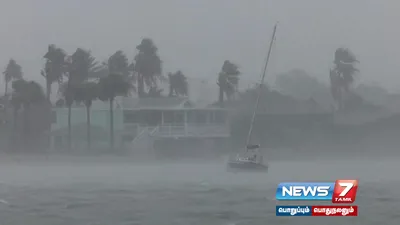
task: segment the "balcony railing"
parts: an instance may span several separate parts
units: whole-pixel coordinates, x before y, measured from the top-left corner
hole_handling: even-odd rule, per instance
[[[151,136],[160,137],[229,137],[229,130],[226,124],[221,124],[190,124],[176,125],[170,124],[172,125],[161,125],[157,127],[151,134]]]

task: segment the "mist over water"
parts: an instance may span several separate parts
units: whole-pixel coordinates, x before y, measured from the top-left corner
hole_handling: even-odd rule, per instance
[[[0,225],[276,225],[280,224],[313,225],[343,224],[348,225],[398,225],[400,220],[398,187],[400,183],[400,101],[398,72],[399,52],[397,48],[400,33],[394,28],[400,2],[325,0],[282,1],[217,1],[144,1],[88,1],[19,1],[18,5],[9,1],[0,16],[3,27],[0,60],[3,65],[0,94]],[[354,218],[275,217],[276,204],[286,205],[275,200],[275,192],[279,182],[332,182],[338,179],[359,179],[359,185],[356,203],[359,207],[359,216]],[[268,173],[226,173],[226,153],[242,152],[248,133],[251,144],[259,144],[270,167]],[[272,53],[264,84],[259,83],[260,69],[264,67],[268,41],[275,21],[280,21],[276,36],[272,35]],[[253,111],[257,116],[253,132],[249,132]],[[155,160],[141,160],[142,155]],[[126,158],[120,154],[135,155]]]
[[[270,161],[270,171],[265,174],[234,174],[225,172],[225,162],[216,160],[202,163],[164,162],[134,163],[125,158],[107,157],[92,159],[52,156],[47,159],[43,157],[16,157],[3,161],[0,166],[0,217],[5,224],[94,224],[98,225],[115,224],[161,224],[238,224],[377,224],[398,224],[399,213],[395,210],[400,198],[394,187],[400,184],[400,178],[393,175],[400,169],[398,158],[376,160],[365,157],[361,159],[347,158],[300,160],[280,160]],[[359,190],[356,202],[360,208],[358,218],[280,218],[275,216],[275,205],[280,203],[274,200],[277,183],[287,181],[332,181],[346,178],[360,180]]]

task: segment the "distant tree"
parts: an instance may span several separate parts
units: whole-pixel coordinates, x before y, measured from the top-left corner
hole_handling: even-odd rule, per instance
[[[92,102],[98,98],[98,84],[93,82],[84,82],[76,87],[75,90],[75,101],[80,102],[78,103],[83,102],[86,108],[87,130],[87,139],[88,149],[92,148],[91,147],[91,126],[90,109],[92,105]]]
[[[46,82],[46,96],[48,101],[50,102],[51,89],[51,85],[56,82],[60,85],[62,82],[67,68],[65,67],[67,66],[65,61],[66,55],[65,51],[63,49],[59,48],[54,45],[49,45],[47,53],[42,57],[44,57],[46,61],[44,67],[45,68],[41,71],[41,75],[45,78]]]
[[[179,69],[177,72],[168,74],[169,82],[169,96],[187,96],[188,94],[188,85],[187,78]]]
[[[338,48],[335,52],[334,58],[334,62],[335,66],[330,72],[331,89],[332,95],[335,100],[339,105],[339,109],[343,109],[345,99],[347,93],[348,95],[350,85],[353,84],[356,72],[360,71],[354,66],[359,62],[354,55],[349,49],[342,48]]]
[[[142,43],[135,48],[139,51],[135,58],[135,62],[134,69],[137,74],[138,89],[138,93],[139,97],[144,97],[148,94],[145,91],[145,84],[149,89],[153,87],[157,88],[158,80],[162,79],[162,62],[160,58],[157,53],[157,48],[151,39],[145,38],[140,42]]]
[[[19,64],[18,65],[14,59],[10,59],[3,73],[4,77],[5,85],[5,94],[4,94],[6,97],[8,90],[8,85],[10,81],[22,79],[23,75],[22,68]]]
[[[388,99],[390,95],[388,91],[384,88],[382,86],[376,85],[371,85],[359,84],[354,90],[355,94],[356,93],[364,99],[374,104],[379,105],[383,105],[387,104]]]
[[[219,74],[217,83],[219,87],[219,102],[222,106],[224,99],[224,93],[227,97],[227,99],[231,99],[232,96],[237,89],[238,85],[240,72],[237,65],[233,63],[228,60],[225,60],[220,73]]]
[[[38,103],[45,101],[45,96],[41,86],[37,83],[33,81],[26,81],[22,79],[13,81],[12,86],[13,90],[12,97],[11,101],[14,109],[14,130],[16,133],[16,129],[18,110],[23,107],[24,119],[24,139],[26,143],[27,139],[30,132],[32,132],[30,128],[30,123],[29,119],[30,111],[32,105]]]
[[[113,115],[114,101],[116,96],[124,96],[128,95],[134,86],[130,82],[127,78],[120,74],[110,74],[109,76],[101,78],[99,82],[99,99],[103,101],[109,101],[110,119],[110,144],[111,150],[114,149],[114,119]]]
[[[75,91],[81,84],[89,79],[89,74],[94,71],[98,71],[101,67],[93,56],[92,56],[90,51],[85,50],[79,47],[72,55],[69,64],[68,62],[67,76],[68,80],[66,84],[64,84],[63,96],[65,101],[65,103],[68,108],[68,148],[71,149],[71,108],[73,103],[75,99]]]
[[[332,103],[332,98],[330,94],[329,87],[325,84],[321,82],[316,78],[309,75],[306,71],[298,69],[294,69],[287,72],[277,75],[275,83],[280,92],[298,99],[307,100],[311,98],[315,100],[318,103],[326,107],[330,107]]]

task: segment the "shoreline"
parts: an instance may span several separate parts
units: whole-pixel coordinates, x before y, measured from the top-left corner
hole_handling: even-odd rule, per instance
[[[50,164],[55,165],[60,164],[134,164],[136,165],[151,164],[218,164],[226,162],[230,155],[224,155],[214,158],[185,158],[163,159],[145,159],[133,156],[129,156],[110,154],[94,154],[90,155],[86,154],[82,155],[76,154],[64,154],[50,153],[52,154],[40,153],[20,154],[14,153],[10,154],[6,153],[0,153],[0,165],[11,164],[17,164],[24,165],[24,163],[41,165]],[[383,154],[377,151],[377,152],[370,154],[370,152],[364,154],[348,152],[347,153],[339,152],[325,153],[327,152],[312,152],[308,153],[296,152],[285,152],[281,154],[271,153],[264,153],[264,159],[269,163],[282,162],[333,161],[337,160],[340,164],[340,161],[365,161],[396,160],[400,158],[400,154]]]

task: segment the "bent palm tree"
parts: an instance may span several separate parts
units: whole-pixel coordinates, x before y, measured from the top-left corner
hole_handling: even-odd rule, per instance
[[[162,62],[160,58],[157,53],[157,48],[151,39],[145,38],[140,42],[142,43],[135,48],[139,51],[135,58],[135,64],[134,69],[138,76],[137,78],[138,86],[138,93],[139,97],[144,97],[148,94],[144,90],[145,84],[149,88],[157,88],[158,80],[163,79],[161,75],[162,71]]]
[[[71,149],[71,108],[73,103],[75,99],[75,90],[79,85],[88,80],[90,72],[99,70],[101,67],[93,56],[92,56],[90,51],[85,50],[79,47],[71,57],[71,61],[68,65],[68,81],[64,90],[63,96],[64,96],[66,106],[68,107],[68,149]]]
[[[187,96],[188,94],[188,85],[187,78],[180,70],[175,73],[170,73],[168,74],[169,82],[169,95],[170,97],[175,96]]]
[[[218,76],[218,79],[217,83],[219,87],[219,101],[220,105],[222,105],[224,100],[224,94],[226,95],[227,99],[231,99],[233,94],[237,88],[238,85],[240,72],[237,65],[233,63],[228,60],[226,60],[223,65],[221,71]]]
[[[116,96],[127,96],[133,87],[127,78],[120,74],[111,74],[108,76],[100,79],[99,84],[99,99],[103,101],[109,101],[110,119],[110,147],[112,151],[114,148],[114,120],[113,115],[114,101]]]
[[[353,83],[355,79],[355,74],[359,71],[356,67],[355,64],[359,62],[354,55],[349,49],[342,48],[338,48],[335,52],[334,61],[335,66],[333,70],[330,71],[331,90],[334,100],[338,102],[339,106],[339,109],[343,109],[344,105],[344,96],[349,93],[349,88]]]
[[[61,83],[63,79],[63,76],[66,71],[66,61],[65,63],[66,54],[64,50],[55,46],[56,45],[49,45],[47,53],[42,57],[46,59],[46,62],[44,68],[41,72],[41,75],[45,78],[46,82],[46,97],[49,102],[50,102],[51,89],[51,85],[56,82]]]
[[[22,79],[23,75],[22,71],[22,67],[18,64],[17,63],[14,59],[10,59],[3,73],[4,77],[5,85],[5,94],[4,94],[6,97],[8,90],[8,85],[10,81]]]

